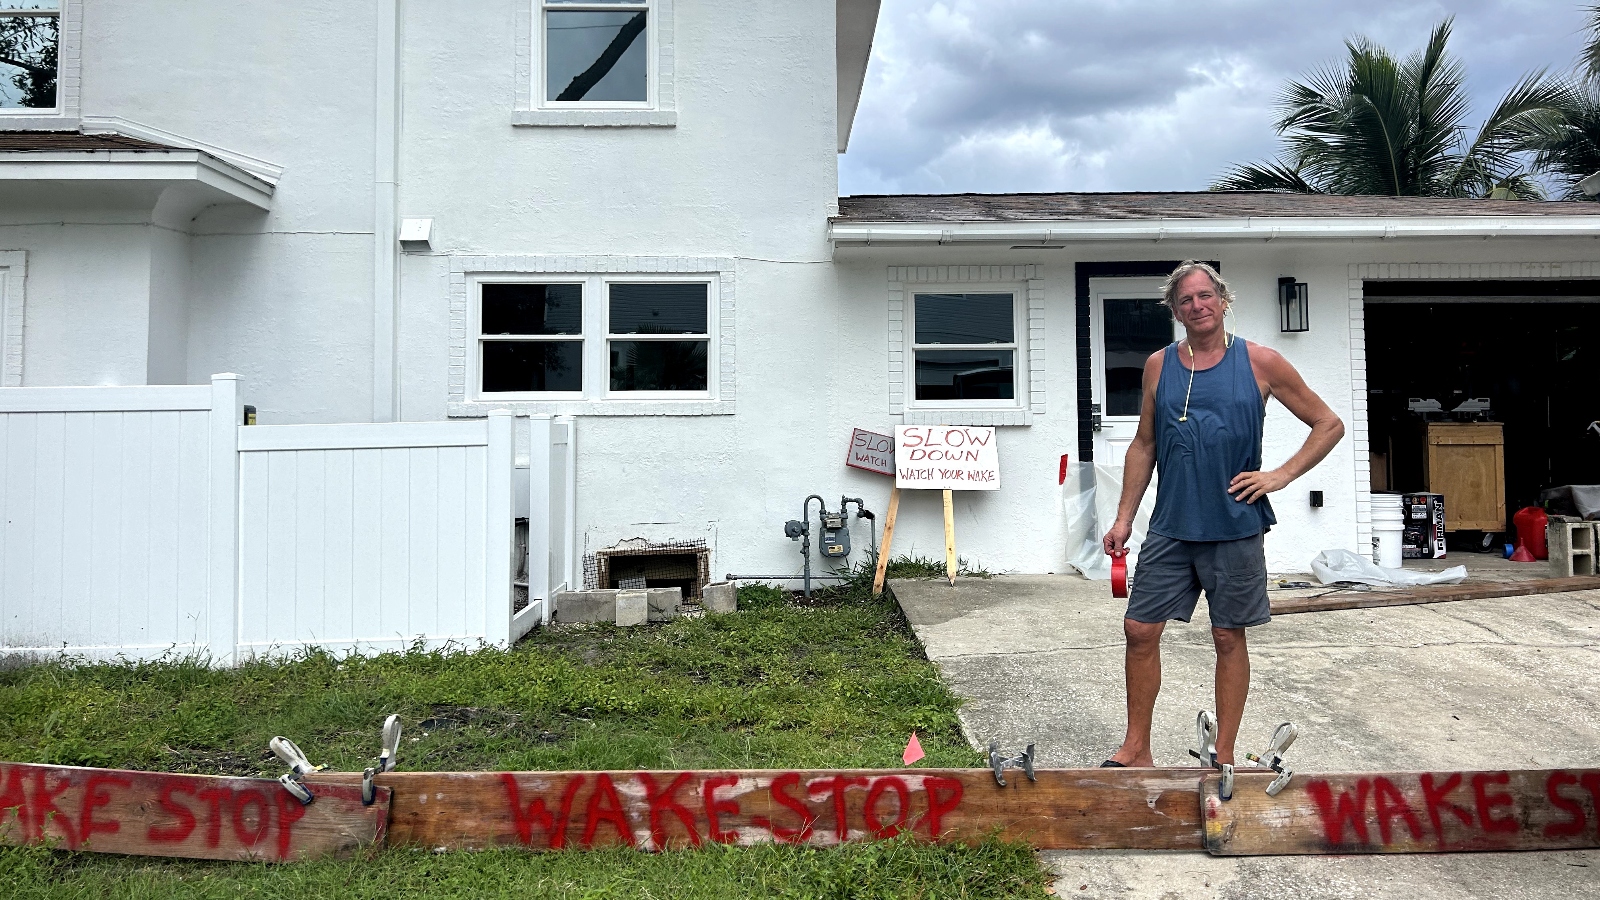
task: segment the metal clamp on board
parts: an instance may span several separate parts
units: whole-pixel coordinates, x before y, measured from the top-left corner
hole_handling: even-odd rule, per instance
[[[376,798],[375,775],[394,770],[401,736],[401,725],[398,715],[391,714],[385,720],[382,732],[382,747],[375,765],[364,769],[362,784],[362,805],[372,805]]]
[[[1024,750],[1014,756],[1006,757],[1000,753],[997,742],[991,742],[989,746],[988,757],[997,784],[1002,787],[1008,786],[1003,773],[1008,768],[1022,768],[1029,781],[1037,781],[1034,770],[1034,757],[1035,745],[1030,743]]]
[[[278,781],[286,790],[304,805],[309,805],[314,798],[310,790],[303,782],[303,777],[324,767],[311,764],[301,749],[292,741],[281,736],[274,736],[269,743],[269,750],[291,768],[291,772],[280,776]]]
[[[1272,735],[1267,750],[1261,755],[1246,752],[1246,757],[1254,766],[1268,768],[1277,773],[1278,777],[1271,782],[1266,790],[1267,796],[1275,796],[1287,786],[1294,775],[1293,771],[1282,764],[1283,757],[1298,735],[1298,727],[1292,723],[1286,722],[1279,725]]]
[[[1219,789],[1219,798],[1226,801],[1232,799],[1234,786],[1234,765],[1219,763],[1217,759],[1216,741],[1219,733],[1219,726],[1214,714],[1203,709],[1197,716],[1197,740],[1199,749],[1189,749],[1189,754],[1199,760],[1202,764],[1219,770],[1223,775]]]

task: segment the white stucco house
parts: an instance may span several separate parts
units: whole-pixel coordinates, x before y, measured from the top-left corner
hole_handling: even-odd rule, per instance
[[[959,553],[993,571],[1064,571],[1059,458],[1115,460],[1131,434],[1129,368],[1171,335],[1152,299],[1158,278],[1183,258],[1215,260],[1239,293],[1237,333],[1282,351],[1346,421],[1349,435],[1320,467],[1274,499],[1281,524],[1267,540],[1273,569],[1300,572],[1317,549],[1367,545],[1374,453],[1386,454],[1396,397],[1423,389],[1406,373],[1435,373],[1439,393],[1494,394],[1507,417],[1507,463],[1542,484],[1579,479],[1599,448],[1563,422],[1598,419],[1594,371],[1600,290],[1600,204],[1197,193],[839,197],[836,155],[847,147],[876,22],[878,0],[483,0],[448,7],[405,0],[168,2],[29,0],[56,18],[59,66],[52,106],[24,106],[11,88],[0,111],[0,383],[7,387],[202,384],[231,371],[262,425],[482,419],[492,410],[576,418],[575,550],[590,553],[629,541],[706,543],[710,576],[797,574],[799,550],[782,532],[808,494],[860,497],[882,515],[890,480],[842,465],[852,428],[886,432],[899,423],[999,425],[1002,490],[956,494]],[[943,543],[937,494],[910,493],[902,503],[894,550],[939,557]],[[1289,455],[1305,430],[1275,404],[1268,415],[1267,464]],[[1284,331],[1278,291],[1280,278],[1307,285],[1310,330]],[[1494,379],[1525,367],[1515,391]],[[1462,328],[1487,339],[1463,350]]]

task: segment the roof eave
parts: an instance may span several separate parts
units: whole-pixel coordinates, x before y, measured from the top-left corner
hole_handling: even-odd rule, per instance
[[[863,88],[880,6],[880,0],[836,0],[837,134],[837,152],[842,153],[846,151]]]
[[[261,209],[270,208],[274,185],[202,150],[169,150],[13,151],[0,151],[0,181],[78,181],[186,183],[203,186],[216,195],[216,202],[242,202]]]

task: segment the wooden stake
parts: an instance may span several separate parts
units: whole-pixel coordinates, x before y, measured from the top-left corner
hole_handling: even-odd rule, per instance
[[[1271,605],[1271,615],[1397,606],[1593,590],[1600,589],[1600,576],[1579,576],[1566,578],[1538,579],[1486,584],[1482,583],[1415,587],[1407,590],[1387,592],[1378,591],[1274,600]]]
[[[900,497],[900,489],[896,486],[892,488],[881,542],[879,547],[872,592],[874,597],[881,594],[885,583],[887,566],[890,558],[890,551]]]
[[[957,562],[955,546],[953,511],[953,491],[946,489],[943,493],[943,509],[947,575],[950,585],[954,586],[957,570]]]

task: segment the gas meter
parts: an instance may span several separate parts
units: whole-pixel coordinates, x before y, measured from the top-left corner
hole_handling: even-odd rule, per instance
[[[848,557],[850,553],[850,540],[844,512],[830,513],[824,509],[820,517],[822,526],[821,545],[821,554],[827,558],[841,558]]]

